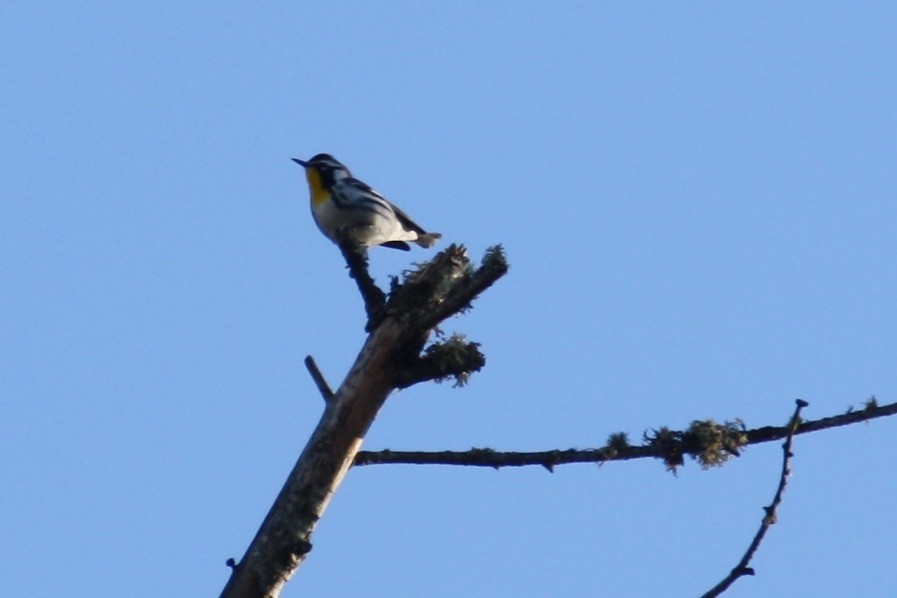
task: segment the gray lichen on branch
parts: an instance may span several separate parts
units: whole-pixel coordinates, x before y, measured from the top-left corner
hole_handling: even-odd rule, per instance
[[[401,281],[394,280],[386,305],[386,312],[401,318],[410,325],[421,330],[429,330],[450,317],[469,309],[472,301],[508,271],[508,264],[501,245],[488,248],[478,269],[471,265],[466,248],[461,245],[452,244],[429,262],[419,265],[417,269],[404,272]]]
[[[720,424],[711,419],[709,420],[694,420],[686,431],[677,431],[664,427],[643,434],[644,446],[655,448],[669,469],[675,472],[684,462],[684,455],[691,455],[705,469],[720,466],[734,456],[739,456],[739,451],[747,442],[746,428],[740,418]]]
[[[471,374],[480,370],[485,364],[485,357],[479,350],[479,343],[467,342],[464,336],[456,333],[443,341],[436,342],[427,347],[421,356],[405,370],[397,382],[398,388],[406,388],[420,382],[431,381],[441,382],[451,378],[455,380],[455,387],[464,386],[468,381]]]

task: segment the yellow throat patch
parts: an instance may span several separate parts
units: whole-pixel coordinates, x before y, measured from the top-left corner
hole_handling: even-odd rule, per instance
[[[323,186],[323,182],[318,171],[313,168],[306,168],[306,175],[310,191],[312,206],[318,206],[329,198],[329,191]]]

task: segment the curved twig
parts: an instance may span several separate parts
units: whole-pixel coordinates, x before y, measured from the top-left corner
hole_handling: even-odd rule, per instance
[[[739,562],[724,579],[702,596],[702,598],[714,598],[724,592],[738,579],[747,575],[754,575],[754,570],[748,566],[770,526],[777,521],[777,509],[780,503],[791,472],[790,467],[790,462],[793,456],[791,449],[793,438],[797,430],[801,410],[809,404],[798,398],[795,409],[788,426],[790,430],[783,445],[783,463],[778,485],[772,501],[769,506],[764,507],[764,515],[759,528],[752,541]]]

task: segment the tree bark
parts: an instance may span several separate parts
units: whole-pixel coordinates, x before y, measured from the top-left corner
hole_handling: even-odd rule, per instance
[[[240,598],[276,597],[311,549],[310,538],[316,524],[361,447],[364,436],[394,386],[402,365],[397,358],[409,344],[423,345],[424,339],[420,333],[391,318],[382,323],[369,337],[343,383],[326,406],[320,421],[245,555],[222,592],[221,597]]]
[[[475,297],[507,272],[507,264],[500,246],[489,249],[480,268],[473,270],[464,247],[452,245],[415,271],[407,273],[401,285],[395,280],[388,300],[367,273],[365,255],[341,246],[353,277],[359,285],[369,318],[367,328],[371,333],[342,384],[331,397],[324,379],[314,379],[326,400],[322,417],[270,510],[240,562],[227,561],[234,570],[220,598],[276,598],[312,548],[311,536],[316,525],[359,451],[367,431],[392,390],[426,380],[454,377],[460,384],[485,363],[476,343],[464,343],[457,337],[430,346],[425,356],[420,355],[431,330],[445,319],[467,308]]]

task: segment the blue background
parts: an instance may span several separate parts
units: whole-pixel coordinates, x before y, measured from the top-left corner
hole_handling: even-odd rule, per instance
[[[320,415],[322,403],[301,362],[310,353],[336,387],[364,342],[362,305],[338,252],[313,226],[302,171],[289,159],[328,151],[422,223],[479,256],[491,244],[504,244],[513,270],[465,316],[444,326],[482,343],[489,363],[464,389],[425,384],[393,395],[375,423],[364,448],[535,450],[602,445],[611,432],[687,426],[692,419],[742,417],[749,426],[784,424],[798,396],[809,401],[808,419],[840,413],[874,395],[882,402],[897,401],[897,59],[897,5],[889,2],[559,3],[80,3],[5,2],[0,10],[0,315],[0,501],[0,587],[3,594],[36,596],[214,596],[227,580],[226,558],[240,558]],[[415,466],[378,466],[352,470],[313,537],[315,548],[283,596],[694,596],[713,586],[741,557],[775,489],[782,452],[777,443],[750,447],[739,460],[707,473],[691,462],[674,477],[655,461],[497,471]],[[893,420],[798,437],[793,477],[775,525],[753,563],[759,575],[739,581],[729,596],[890,595],[897,583]],[[381,283],[432,252],[372,251],[372,271]]]

